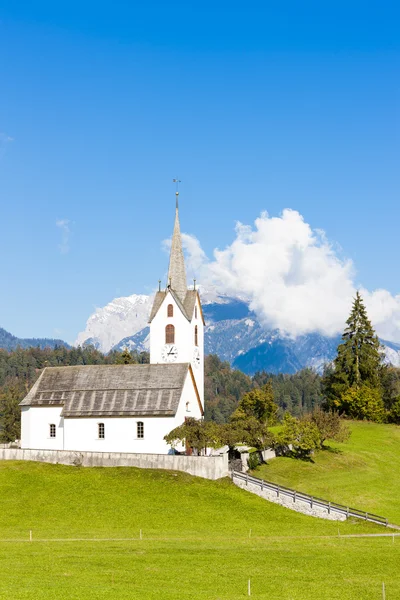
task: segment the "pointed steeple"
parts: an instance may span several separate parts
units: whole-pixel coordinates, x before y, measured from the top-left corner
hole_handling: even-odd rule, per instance
[[[175,221],[171,247],[170,258],[167,283],[183,303],[187,292],[187,283],[185,266],[180,229],[179,214],[179,207],[178,203],[179,193],[177,189],[176,194],[176,206]]]

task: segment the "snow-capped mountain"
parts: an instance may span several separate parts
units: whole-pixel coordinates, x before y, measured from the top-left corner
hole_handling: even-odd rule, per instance
[[[215,353],[223,360],[227,360],[235,367],[249,374],[263,369],[272,372],[293,373],[305,367],[311,367],[321,372],[325,364],[333,359],[341,336],[327,337],[315,332],[300,336],[295,339],[283,336],[276,330],[266,330],[250,310],[246,302],[237,298],[221,297],[216,298],[212,295],[202,294],[204,315],[206,320],[205,339],[205,354]],[[106,352],[112,349],[149,350],[149,329],[147,323],[153,297],[133,295],[127,298],[118,298],[102,309],[98,309],[89,319],[85,331],[80,334],[76,343],[93,343],[100,349]],[[396,366],[400,366],[400,345],[384,341],[386,360]]]
[[[89,317],[84,331],[78,334],[75,344],[80,345],[91,344],[101,351],[107,353],[123,339],[143,330],[147,325],[150,312],[153,300],[153,296],[132,294],[132,296],[117,298],[102,308],[97,308],[93,315]]]

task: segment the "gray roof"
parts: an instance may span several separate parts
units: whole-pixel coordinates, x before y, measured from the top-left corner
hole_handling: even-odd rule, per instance
[[[189,363],[179,363],[176,364],[98,365],[45,368],[38,380],[21,403],[21,406],[29,406],[54,405],[63,406],[62,415],[66,417],[110,416],[175,416],[189,368]]]

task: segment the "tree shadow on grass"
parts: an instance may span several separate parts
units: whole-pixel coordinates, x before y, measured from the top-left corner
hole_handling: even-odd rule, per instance
[[[322,451],[331,453],[336,454],[343,454],[343,452],[341,449],[329,446],[330,445],[321,445],[323,446],[319,449]]]

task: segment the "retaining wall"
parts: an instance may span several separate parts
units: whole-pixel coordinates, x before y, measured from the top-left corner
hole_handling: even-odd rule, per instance
[[[0,449],[0,460],[21,460],[41,462],[89,467],[132,467],[181,471],[200,477],[214,480],[228,476],[228,454],[207,457],[197,456],[146,454],[118,453],[83,452],[75,451],[18,449],[12,448]]]
[[[246,481],[233,477],[234,484],[245,490],[253,493],[267,500],[281,505],[292,510],[311,516],[337,521],[346,521],[346,516],[342,514],[333,512],[329,513],[327,509],[313,505],[312,508],[309,501],[305,501],[298,498],[297,497],[295,502],[291,497],[281,494],[278,496],[275,491],[264,488],[263,490],[256,484],[252,484],[250,480],[246,485]]]

